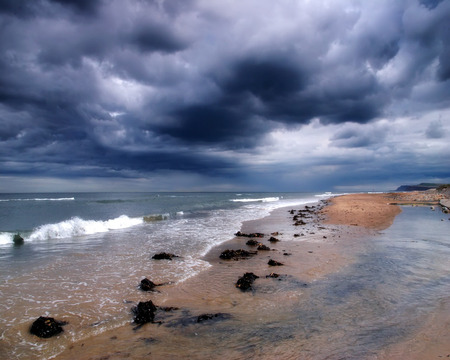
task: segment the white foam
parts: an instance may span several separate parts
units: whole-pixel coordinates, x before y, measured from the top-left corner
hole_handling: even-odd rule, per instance
[[[332,197],[339,196],[347,194],[348,193],[338,193],[326,192],[323,194],[319,194],[315,195],[315,197],[324,198],[328,198]]]
[[[279,197],[267,197],[265,198],[260,198],[252,199],[248,198],[240,199],[231,199],[231,201],[236,202],[270,202],[279,201]]]
[[[19,201],[72,201],[76,199],[73,197],[67,197],[65,198],[29,198],[5,199],[1,199],[0,202]]]
[[[42,225],[35,229],[26,240],[43,240],[63,238],[78,236],[88,235],[105,232],[112,230],[122,229],[141,224],[143,223],[143,218],[130,218],[125,215],[123,215],[116,218],[105,221],[84,220],[80,218],[76,217],[70,219],[59,223]]]
[[[4,245],[12,243],[13,239],[13,234],[4,232],[2,233],[0,233],[0,245]]]
[[[181,272],[185,274],[179,279],[176,281],[179,283],[183,282],[188,279],[207,269],[213,265],[203,260],[190,256],[186,256],[183,260],[183,271],[177,270],[173,277],[180,276]]]

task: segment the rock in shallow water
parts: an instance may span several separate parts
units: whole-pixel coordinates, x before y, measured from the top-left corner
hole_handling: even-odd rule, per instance
[[[13,242],[15,246],[19,246],[24,244],[24,240],[21,236],[20,234],[15,234],[13,238]]]
[[[159,260],[172,260],[173,258],[180,257],[178,256],[170,253],[160,252],[162,253],[155,254],[152,258],[152,259]]]
[[[259,276],[258,276],[253,273],[246,273],[240,278],[239,278],[235,286],[241,290],[244,291],[250,289],[255,279],[259,278]]]
[[[158,285],[154,283],[150,280],[146,278],[144,278],[140,283],[140,289],[144,291],[153,291],[156,286],[158,286]]]
[[[42,316],[35,320],[30,329],[30,333],[37,336],[41,338],[49,338],[63,332],[62,326],[67,324],[67,322],[57,321],[53,318],[49,317],[42,317]]]
[[[268,265],[271,266],[280,266],[284,265],[283,263],[276,261],[272,259],[271,259],[268,261]]]
[[[197,323],[198,323],[210,320],[225,320],[231,318],[231,315],[224,313],[216,313],[214,314],[203,314],[198,316],[197,319]]]
[[[231,250],[227,249],[221,253],[219,257],[226,260],[233,259],[235,260],[247,258],[251,256],[256,254],[256,252],[250,252],[242,249],[236,250]]]
[[[271,274],[267,275],[266,274],[266,278],[279,278],[280,276],[279,274],[275,273],[272,272]]]
[[[264,237],[264,234],[262,233],[251,233],[249,234],[243,233],[239,231],[236,234],[235,232],[235,236],[242,237],[251,237],[249,238],[256,237]]]
[[[260,243],[258,241],[254,239],[251,239],[247,241],[246,244],[246,245],[251,246],[256,246]]]
[[[153,322],[155,317],[155,313],[157,309],[157,308],[150,299],[149,301],[145,302],[139,302],[137,306],[132,309],[132,311],[134,315],[134,322],[137,324],[141,325],[149,322]]]

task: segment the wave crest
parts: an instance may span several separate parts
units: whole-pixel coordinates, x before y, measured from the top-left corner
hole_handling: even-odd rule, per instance
[[[9,244],[13,242],[13,238],[14,234],[10,233],[2,232],[4,233],[0,233],[0,245],[2,245]]]
[[[76,199],[73,197],[65,197],[63,198],[24,198],[6,199],[0,199],[0,202],[19,201],[72,201]]]
[[[242,199],[231,199],[231,201],[236,202],[270,202],[279,201],[279,197],[265,197],[267,198],[262,198],[252,199],[248,198]]]
[[[34,230],[26,240],[43,240],[65,238],[77,236],[89,235],[97,233],[107,232],[111,230],[115,230],[122,229],[141,224],[143,223],[143,218],[130,218],[125,215],[123,215],[116,218],[104,221],[86,220],[76,217],[72,218],[68,220],[53,224],[47,224],[40,226]]]

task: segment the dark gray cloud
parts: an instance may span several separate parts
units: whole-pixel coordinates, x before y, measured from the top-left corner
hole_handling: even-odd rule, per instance
[[[387,135],[387,127],[378,127],[370,126],[364,127],[351,125],[345,127],[341,130],[337,131],[331,138],[332,145],[337,147],[352,148],[367,148],[371,146],[376,145],[383,143]]]
[[[439,119],[438,121],[434,121],[430,122],[430,123],[426,130],[426,137],[430,139],[441,139],[446,137],[446,131],[443,126],[441,121]]]
[[[187,46],[181,38],[172,32],[171,28],[163,24],[147,24],[143,23],[138,27],[134,28],[129,36],[129,42],[137,46],[140,51],[145,52],[161,51],[166,52],[174,52],[182,50]]]
[[[265,59],[249,58],[241,61],[234,65],[233,72],[230,79],[227,79],[223,87],[227,91],[235,94],[239,96],[244,96],[247,92],[253,95],[264,101],[271,101],[288,96],[293,93],[301,91],[304,86],[304,79],[305,75],[301,73],[301,69],[297,67],[293,64],[289,64],[285,59]]]
[[[97,10],[100,5],[102,1],[103,0],[51,0],[51,2],[63,5],[71,8],[78,12],[80,12],[84,14],[96,14]]]
[[[37,0],[33,1],[23,0],[3,0],[0,4],[0,13],[3,13],[19,17],[39,16],[58,15],[58,11],[65,10],[86,16],[95,15],[102,1],[103,0]]]
[[[0,13],[9,14],[16,16],[27,16],[32,14],[38,11],[40,4],[38,1],[34,2],[23,0],[3,0],[0,4]]]
[[[279,131],[297,131],[315,121],[317,131],[335,131],[328,134],[329,151],[359,149],[377,151],[385,146],[390,134],[390,125],[376,125],[383,119],[393,122],[411,112],[427,121],[419,130],[432,140],[445,139],[448,133],[445,125],[435,123],[427,114],[437,110],[445,112],[450,108],[450,4],[446,1],[370,1],[353,4],[337,1],[327,6],[306,2],[284,4],[249,0],[225,5],[218,1],[109,0],[87,1],[60,0],[16,1],[4,0],[0,4],[0,172],[5,175],[74,176],[146,176],[156,171],[175,171],[227,178],[242,171],[265,151],[263,144],[272,133]],[[316,161],[328,166],[321,154]],[[270,170],[277,171],[276,160]]]
[[[430,9],[433,9],[440,4],[440,3],[445,0],[420,0],[420,4],[424,5],[425,6]]]

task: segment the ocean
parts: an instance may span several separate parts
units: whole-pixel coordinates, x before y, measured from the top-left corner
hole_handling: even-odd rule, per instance
[[[264,217],[276,208],[311,203],[333,195],[308,193],[54,193],[0,194],[0,341],[0,358],[29,358],[31,354],[39,354],[43,357],[50,357],[62,351],[67,344],[60,342],[51,346],[46,342],[28,336],[29,325],[40,315],[66,319],[78,330],[68,336],[67,341],[75,341],[130,323],[129,304],[138,300],[136,289],[141,279],[147,277],[156,283],[181,282],[211,266],[201,258],[213,247],[231,239],[245,221]],[[152,255],[160,252],[168,252],[182,257],[183,261],[151,262]],[[12,240],[16,233],[24,239],[24,244],[17,247]]]

